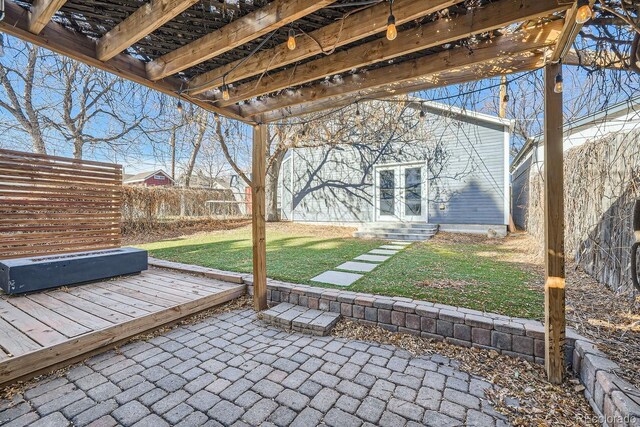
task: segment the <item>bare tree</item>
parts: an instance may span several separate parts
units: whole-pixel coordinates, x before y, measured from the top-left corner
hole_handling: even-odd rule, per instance
[[[96,150],[103,149],[114,152],[120,150],[126,153],[133,146],[148,142],[158,133],[156,129],[146,129],[147,121],[151,122],[160,112],[155,108],[148,108],[152,104],[157,105],[161,100],[153,91],[105,72],[79,63],[71,59],[57,55],[23,42],[10,39],[5,46],[9,53],[0,62],[0,83],[4,93],[0,93],[0,107],[10,114],[17,122],[13,129],[28,134],[33,151],[45,154],[53,148],[60,148],[64,151],[72,151],[74,158],[83,158],[87,145]]]
[[[266,201],[266,221],[276,221],[280,219],[278,214],[277,203],[278,180],[281,166],[288,150],[299,145],[301,133],[303,126],[291,126],[285,123],[269,125],[266,146],[266,181],[265,185]],[[239,163],[237,157],[232,154],[233,151],[237,152],[247,145],[246,140],[247,127],[237,122],[228,120],[216,115],[216,138],[227,161],[237,175],[241,177],[247,185],[251,187],[251,180]]]
[[[208,111],[200,110],[194,117],[193,122],[197,130],[192,145],[191,153],[185,171],[183,183],[185,188],[189,187],[198,155],[200,151],[207,130],[209,115]]]
[[[18,128],[27,133],[31,140],[33,152],[46,154],[46,146],[43,133],[44,117],[39,106],[34,103],[34,92],[36,72],[41,56],[41,51],[38,47],[24,44],[22,50],[16,49],[15,54],[20,57],[26,56],[26,63],[24,68],[11,64],[0,63],[0,79],[4,92],[4,99],[0,99],[0,106],[14,117],[19,124]],[[22,90],[20,94],[20,86],[22,86]]]

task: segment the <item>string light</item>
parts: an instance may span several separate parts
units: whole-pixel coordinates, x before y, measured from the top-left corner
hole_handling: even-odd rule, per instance
[[[178,100],[176,107],[179,114],[182,114],[183,112],[183,106],[181,100]]]
[[[397,37],[397,32],[395,16],[393,14],[393,0],[389,0],[390,8],[390,13],[388,19],[386,36],[389,41],[394,41]]]
[[[310,123],[315,122],[345,111],[350,108],[355,104],[357,109],[356,112],[356,117],[359,112],[358,106],[359,102],[368,101],[373,101],[398,104],[397,103],[407,104],[405,100],[370,97],[361,97],[351,103],[332,109],[310,119],[290,121],[280,121],[276,124],[288,126],[302,126]],[[444,96],[421,101],[421,103],[437,102],[455,99],[497,88],[505,84],[501,82],[499,83],[453,95]],[[536,74],[535,70],[521,73],[521,74],[506,81],[507,85],[524,78]]]
[[[590,20],[593,16],[592,6],[588,0],[578,0],[577,6],[578,6],[576,13],[576,23],[583,24]]]
[[[561,73],[558,73],[555,78],[554,92],[559,94],[563,92],[563,78]]]
[[[420,123],[424,123],[425,121],[426,115],[424,111],[424,110],[421,109],[419,117]]]
[[[222,96],[224,101],[228,101],[230,98],[229,88],[228,87],[223,77],[222,87],[221,85]]]
[[[295,33],[293,29],[289,29],[288,35],[288,39],[287,44],[288,49],[292,51],[296,49],[296,46]]]
[[[359,109],[359,105],[360,104],[356,103],[356,109],[355,116],[356,124],[359,125],[361,124],[361,114]]]

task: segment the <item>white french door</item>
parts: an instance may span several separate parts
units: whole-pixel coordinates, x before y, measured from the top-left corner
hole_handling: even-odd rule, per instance
[[[426,191],[427,193],[426,167],[424,163],[408,164],[381,166],[375,168],[376,201],[375,205],[377,221],[395,221],[418,222],[427,220]]]

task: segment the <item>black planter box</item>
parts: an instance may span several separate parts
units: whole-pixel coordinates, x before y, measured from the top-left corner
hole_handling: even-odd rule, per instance
[[[16,294],[36,291],[63,286],[106,279],[122,275],[137,273],[148,269],[148,256],[147,251],[133,248],[121,248],[92,251],[88,251],[66,254],[38,256],[34,257],[0,260],[0,289],[9,294]]]

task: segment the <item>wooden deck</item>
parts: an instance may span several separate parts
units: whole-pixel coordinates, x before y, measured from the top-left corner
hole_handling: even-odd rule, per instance
[[[123,277],[112,280],[18,296],[0,295],[0,385],[76,360],[81,356],[139,334],[241,296],[245,291],[245,285],[221,281],[158,268],[153,268],[139,275]]]

